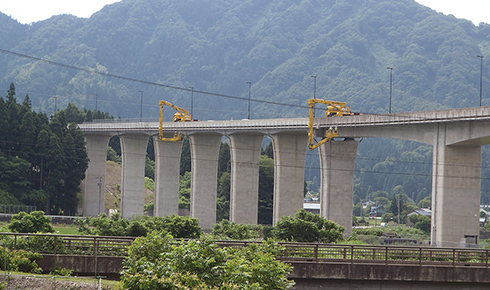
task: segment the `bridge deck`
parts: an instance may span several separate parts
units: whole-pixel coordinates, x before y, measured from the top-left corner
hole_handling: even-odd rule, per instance
[[[339,117],[319,117],[315,118],[315,127],[322,128],[330,126],[348,127],[359,126],[407,125],[412,124],[440,123],[470,121],[477,121],[490,120],[490,107],[474,107],[469,108],[427,111],[403,113],[362,115]],[[222,120],[216,121],[210,120],[206,121],[184,122],[165,122],[163,127],[165,132],[195,132],[248,131],[264,131],[264,132],[285,130],[290,131],[304,131],[308,130],[308,118],[284,118],[280,119]],[[82,131],[86,132],[95,133],[112,132],[110,133],[127,132],[137,132],[151,134],[158,134],[159,122],[155,121],[113,120],[98,120],[94,122],[84,123],[79,125]]]

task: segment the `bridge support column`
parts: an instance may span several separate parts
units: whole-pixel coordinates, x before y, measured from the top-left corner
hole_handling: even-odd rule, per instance
[[[342,226],[345,227],[344,236],[350,236],[352,232],[353,191],[353,183],[355,167],[355,159],[359,142],[354,140],[347,141],[331,141],[326,143],[319,147],[319,151],[321,168],[321,201],[320,214],[329,220],[333,221]]]
[[[217,177],[219,151],[222,135],[210,133],[208,134],[195,134],[190,136],[191,154],[191,204],[190,213],[192,217],[199,218],[202,229],[211,229],[216,222]]]
[[[106,169],[107,151],[110,135],[103,135],[85,134],[86,147],[89,160],[88,167],[86,171],[86,176],[84,182],[84,191],[83,210],[84,216],[97,216],[105,211],[105,183]]]
[[[124,218],[131,218],[134,216],[143,216],[144,196],[144,182],[146,153],[148,142],[148,136],[140,134],[129,134],[120,136],[121,143],[122,161],[121,197],[121,216]]]
[[[154,216],[163,216],[178,215],[179,197],[180,161],[181,157],[182,141],[174,142],[164,141],[160,141],[158,136],[154,136],[153,138],[155,154],[155,185]]]
[[[445,146],[446,134],[445,125],[440,125],[436,134],[433,155],[432,225],[431,241],[432,245],[439,246],[455,246],[467,235],[479,237],[479,214],[481,179],[481,146]]]
[[[231,145],[231,181],[230,204],[230,221],[242,224],[257,224],[258,216],[258,198],[259,176],[259,166],[261,149],[264,136],[255,134],[235,134],[230,135]]]
[[[308,140],[307,134],[279,133],[272,135],[274,156],[274,189],[273,212],[273,224],[275,225],[282,216],[290,216],[295,214],[299,209],[303,208],[304,194],[305,163]]]

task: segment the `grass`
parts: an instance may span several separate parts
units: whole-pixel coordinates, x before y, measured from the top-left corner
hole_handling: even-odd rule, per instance
[[[68,224],[53,224],[53,227],[56,233],[64,235],[80,235],[76,226],[71,224],[67,225]],[[8,228],[8,222],[0,222],[0,232],[11,232]]]
[[[80,235],[80,233],[75,225],[56,224],[54,224],[53,227],[56,233],[58,233],[64,235]]]

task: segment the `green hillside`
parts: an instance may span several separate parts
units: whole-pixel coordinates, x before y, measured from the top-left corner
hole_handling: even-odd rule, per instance
[[[124,0],[105,7],[87,20],[64,14],[27,26],[0,13],[0,85],[5,91],[13,81],[19,97],[29,95],[34,110],[52,114],[56,106],[63,109],[71,101],[81,108],[98,109],[123,118],[139,118],[141,100],[143,100],[143,118],[158,118],[158,100],[164,99],[184,108],[190,108],[190,87],[194,87],[194,116],[200,119],[239,119],[247,117],[249,87],[246,82],[251,82],[252,118],[303,117],[307,115],[307,99],[313,96],[313,74],[316,78],[316,97],[348,102],[353,111],[375,114],[389,112],[390,71],[386,67],[393,67],[393,112],[401,112],[478,106],[480,101],[480,60],[476,55],[490,55],[490,24],[475,26],[469,21],[438,13],[411,0],[273,0],[269,1],[249,0]],[[360,146],[355,179],[355,195],[365,199],[370,191],[384,190],[390,193],[400,184],[406,194],[417,201],[431,194],[432,147],[414,143],[374,139],[363,141]],[[318,190],[318,161],[314,154],[307,161],[307,178],[313,191]],[[483,105],[490,105],[490,74],[485,57],[483,75]],[[482,202],[490,202],[488,162],[483,160]],[[70,66],[56,65],[24,57],[31,56]],[[283,106],[260,101],[287,104],[296,106]],[[94,70],[103,74],[90,73],[86,70]]]

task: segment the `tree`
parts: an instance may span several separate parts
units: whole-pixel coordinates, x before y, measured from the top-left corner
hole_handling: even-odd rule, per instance
[[[280,219],[273,230],[273,236],[278,239],[282,240],[300,242],[313,242],[334,243],[343,239],[343,233],[345,228],[317,214],[313,214],[301,208],[294,216],[285,216]]]
[[[12,216],[11,222],[9,223],[8,227],[12,232],[25,233],[53,233],[54,230],[51,224],[51,218],[45,216],[43,211],[35,211],[28,214],[25,212],[21,212]]]
[[[74,215],[77,210],[78,200],[77,195],[80,191],[79,185],[85,177],[85,172],[88,166],[88,156],[85,147],[85,142],[83,134],[76,126],[75,123],[71,123],[66,132],[63,144],[64,147],[65,163],[62,189],[61,193],[63,202],[59,211],[61,211],[67,215]]]
[[[191,182],[191,176],[192,176],[190,171],[186,171],[183,176],[180,176],[179,183],[179,208],[184,208],[189,209],[190,207],[190,202]]]
[[[420,208],[430,208],[431,206],[431,199],[430,197],[426,197],[419,201],[420,202],[416,205]]]
[[[426,233],[430,233],[431,229],[431,220],[429,217],[425,216],[419,216],[417,221],[414,225],[414,228],[420,229]]]
[[[182,146],[182,149],[180,163],[180,175],[183,176],[186,172],[190,172],[191,170],[191,154],[189,138],[184,138]]]
[[[226,172],[230,173],[231,171],[231,164],[230,147],[228,143],[224,142],[222,142],[220,146],[218,162],[218,177],[219,179],[222,175],[222,174]]]
[[[224,219],[229,219],[230,209],[230,196],[231,176],[229,172],[223,172],[219,180],[217,198],[217,208],[216,217],[217,221],[220,221]]]
[[[277,243],[270,241],[265,241],[261,244],[252,244],[248,246],[239,248],[220,248],[210,239],[182,241],[175,241],[171,235],[155,231],[151,233],[146,237],[137,238],[129,248],[129,255],[124,264],[121,280],[124,288],[129,289],[262,289],[288,289],[295,283],[287,279],[286,276],[293,268],[275,259],[282,249]]]
[[[265,155],[260,155],[259,176],[259,198],[258,221],[259,224],[268,225],[272,225],[273,207],[273,202],[274,180],[274,160],[270,158]]]

